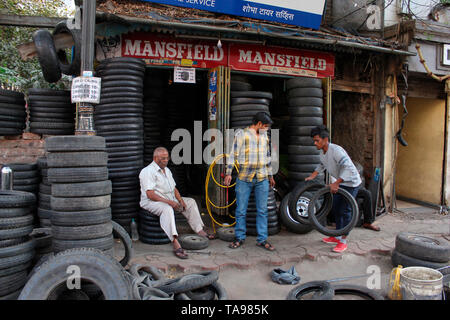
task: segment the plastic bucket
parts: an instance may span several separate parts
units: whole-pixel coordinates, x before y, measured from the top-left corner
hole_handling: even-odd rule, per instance
[[[400,270],[400,279],[399,283],[403,300],[442,300],[443,280],[443,276],[441,272],[430,268],[422,267],[408,267]]]

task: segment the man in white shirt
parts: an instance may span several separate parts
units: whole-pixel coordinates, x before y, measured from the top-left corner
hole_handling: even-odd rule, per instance
[[[154,161],[142,170],[139,175],[141,190],[141,197],[140,206],[151,213],[160,217],[160,223],[161,227],[173,243],[174,253],[178,258],[185,259],[189,257],[181,247],[177,239],[178,234],[176,228],[174,212],[181,212],[186,218],[193,231],[199,235],[213,239],[214,235],[208,234],[203,230],[204,224],[202,220],[196,203],[194,199],[181,196],[177,188],[171,172],[167,165],[170,159],[167,149],[159,147],[154,150],[153,157]]]
[[[319,174],[327,170],[330,175],[333,182],[329,185],[331,193],[333,193],[333,200],[332,213],[334,214],[336,223],[336,229],[342,229],[351,221],[351,208],[348,202],[339,194],[337,194],[338,189],[342,188],[349,192],[355,199],[362,182],[358,171],[345,150],[340,146],[329,142],[329,131],[324,125],[313,128],[311,131],[311,136],[317,149],[320,150],[320,163],[309,177],[305,178],[306,181],[313,180]],[[347,249],[347,234],[337,237],[322,238],[323,242],[337,245],[332,251],[340,253]]]

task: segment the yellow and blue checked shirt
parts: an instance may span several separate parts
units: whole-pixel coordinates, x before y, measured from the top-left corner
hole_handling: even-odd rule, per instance
[[[226,174],[231,175],[234,165],[235,160],[237,160],[239,165],[239,171],[238,178],[243,181],[251,182],[256,175],[257,182],[268,178],[272,173],[269,139],[266,132],[260,133],[259,138],[257,136],[255,131],[248,127],[237,131],[234,140],[230,156],[227,161]]]

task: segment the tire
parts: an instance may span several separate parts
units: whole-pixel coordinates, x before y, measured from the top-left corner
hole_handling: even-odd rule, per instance
[[[52,237],[51,228],[34,228],[32,234],[31,232],[30,237],[34,239],[35,243],[35,249],[37,250],[50,247],[52,246]]]
[[[53,249],[55,253],[71,249],[78,248],[92,248],[104,251],[112,249],[114,246],[114,239],[111,233],[111,235],[104,237],[92,239],[82,240],[67,240],[53,239]]]
[[[15,208],[26,207],[31,206],[36,204],[36,197],[33,193],[20,191],[10,190],[0,190],[0,208]]]
[[[320,153],[320,151],[314,146],[306,146],[288,145],[288,154],[291,155],[319,155]]]
[[[294,98],[288,98],[288,106],[291,107],[307,106],[312,107],[323,107],[323,100],[322,98],[312,97],[298,97]]]
[[[112,234],[112,224],[109,222],[101,224],[86,226],[76,226],[72,227],[62,226],[58,226],[52,225],[52,230],[53,238],[59,240],[86,240],[106,237]]]
[[[34,251],[36,244],[36,240],[35,242],[34,238],[29,238],[28,241],[16,245],[0,248],[0,258],[4,258],[14,256],[25,253]]]
[[[45,140],[45,150],[48,152],[64,152],[93,151],[105,151],[105,138],[100,136],[83,136],[70,136],[50,137]]]
[[[301,116],[299,117],[290,117],[289,122],[288,122],[290,126],[315,126],[322,125],[323,123],[323,119],[320,117],[305,117]]]
[[[25,227],[33,224],[34,219],[33,215],[25,215],[23,216],[10,218],[6,218],[0,219],[0,230],[11,229]]]
[[[111,207],[111,195],[105,195],[103,196],[87,197],[71,198],[67,198],[51,197],[51,206],[52,210],[59,211],[75,211],[82,210],[80,211],[99,210]]]
[[[18,255],[6,257],[4,258],[0,258],[0,270],[15,267],[19,265],[25,264],[29,262],[34,258],[35,252],[33,251],[29,251]]]
[[[234,227],[220,227],[222,228],[218,228],[217,231],[218,238],[222,240],[227,242],[231,242],[235,240],[235,231]]]
[[[353,212],[352,217],[348,225],[341,229],[335,230],[331,230],[325,227],[318,221],[318,217],[313,211],[314,206],[308,206],[308,218],[315,229],[323,234],[330,236],[339,236],[347,234],[354,228],[357,222],[359,217],[359,213],[358,206],[356,201],[350,193],[344,189],[340,188],[337,193],[342,195],[345,200],[349,201]],[[312,197],[311,202],[315,203],[321,195],[324,195],[330,192],[330,187],[325,187],[315,192],[314,196]],[[330,209],[325,213],[328,214],[331,209],[330,205]],[[320,218],[320,212],[319,215]]]
[[[51,36],[50,32],[44,29],[39,29],[33,33],[32,37],[35,45],[39,63],[41,67],[44,78],[47,82],[53,83],[58,81],[61,77],[61,71],[59,66],[59,62],[52,35]]]
[[[322,98],[323,96],[323,91],[321,88],[317,88],[311,87],[312,88],[305,87],[301,87],[303,88],[296,87],[298,88],[292,88],[292,89],[288,91],[288,96],[289,98],[298,97],[317,97]]]
[[[43,88],[32,88],[28,89],[28,95],[35,96],[44,96],[42,97],[51,96],[57,96],[66,97],[70,102],[71,91],[69,90],[59,90]]]
[[[157,286],[155,287],[169,294],[173,293],[174,294],[189,291],[195,290],[210,285],[218,280],[218,275],[217,271],[205,271],[207,272],[202,272],[191,274],[186,275],[176,279],[170,279],[163,284]]]
[[[399,252],[398,250],[394,249],[391,256],[392,265],[395,267],[399,266],[397,265],[402,265],[404,267],[410,267],[415,266],[426,267],[434,269],[438,269],[449,265],[449,262],[443,263],[432,262],[415,258],[404,254]]]
[[[89,211],[76,211],[70,212],[52,211],[50,218],[52,225],[61,226],[65,226],[69,227],[95,225],[110,222],[112,217],[110,207],[102,209]]]
[[[450,246],[436,239],[418,234],[416,234],[405,232],[401,232],[396,236],[396,240],[395,247],[397,251],[407,256],[415,258],[432,262],[445,263],[450,261]]]
[[[308,223],[302,223],[296,220],[290,213],[288,204],[291,193],[288,193],[282,200],[280,206],[280,218],[283,225],[286,226],[289,231],[299,234],[305,234],[313,230],[313,227]]]
[[[119,262],[121,265],[125,267],[133,257],[134,255],[134,251],[132,247],[132,241],[129,235],[125,229],[117,223],[113,221],[111,221],[113,228],[113,236],[119,238],[124,246],[125,251],[125,255]]]
[[[74,168],[48,168],[48,181],[53,184],[54,183],[71,183],[94,182],[108,180],[108,171],[107,167],[78,167]]]
[[[342,284],[338,285],[331,285],[334,290],[334,295],[356,295],[365,299],[366,300],[384,300],[383,296],[382,296],[373,290],[369,289],[366,287],[355,285],[345,284]]]
[[[112,193],[112,184],[111,180],[105,180],[101,181],[94,182],[62,184],[63,183],[54,184],[51,186],[50,193],[55,197],[84,197],[93,196],[91,197],[109,195]]]
[[[309,125],[311,126],[288,126],[288,132],[290,136],[310,136],[311,130],[312,129],[316,127],[313,125]]]
[[[261,98],[249,98],[244,97],[240,98],[232,98],[231,101],[231,106],[232,108],[242,104],[260,104],[268,106],[270,105],[270,100]]]
[[[55,27],[53,31],[53,36],[63,33],[69,34],[72,37],[74,44],[72,52],[72,62],[69,63],[65,52],[62,50],[57,51],[58,61],[60,70],[63,74],[76,76],[79,75],[81,66],[81,30],[77,29],[69,29],[67,26],[66,21],[60,21]]]
[[[30,214],[31,210],[31,207],[21,207],[17,208],[0,208],[0,218],[11,218],[18,217]]]
[[[315,193],[313,191],[323,188],[325,184],[319,183],[316,179],[311,181],[304,181],[298,184],[292,191],[289,200],[289,211],[292,212],[291,216],[297,221],[302,223],[306,223],[305,219],[297,213],[297,206],[300,199],[304,194],[311,195],[309,201],[311,203],[312,197]],[[331,209],[332,203],[332,196],[326,196],[326,202],[322,204],[321,208],[314,214],[319,220],[323,217],[326,216]],[[303,216],[308,216],[308,224],[312,223],[309,219],[309,212],[308,212]],[[316,204],[321,202],[316,200]],[[309,204],[308,206],[308,211],[309,211]]]
[[[188,250],[201,250],[207,248],[209,244],[209,240],[208,238],[196,235],[191,235],[187,234],[189,235],[182,235],[178,237],[178,241],[179,241],[182,248]]]
[[[103,293],[105,300],[128,300],[132,299],[132,291],[129,277],[127,273],[120,264],[111,257],[102,253],[101,251],[93,249],[79,248],[62,252],[49,259],[44,263],[40,267],[27,282],[20,295],[18,300],[46,300],[52,290],[67,282],[67,266],[76,265],[84,272],[80,272],[82,277],[95,283]]]
[[[50,152],[47,157],[48,166],[52,168],[79,167],[87,167],[106,166],[108,162],[108,156],[107,152],[89,151],[87,152]]]
[[[8,295],[16,291],[20,288],[23,287],[27,280],[27,272],[28,271],[24,270],[17,273],[8,275],[3,277],[0,277],[0,296],[3,296]]]
[[[168,237],[162,238],[155,238],[144,236],[140,234],[140,241],[145,244],[156,245],[161,245],[171,243],[170,239]]]
[[[318,117],[322,118],[323,116],[323,109],[320,107],[315,107],[303,106],[301,107],[289,107],[288,110],[288,114],[292,117]]]
[[[307,293],[316,291],[323,292],[319,295],[314,294],[311,300],[332,300],[334,294],[334,290],[330,283],[325,281],[312,281],[303,284],[294,288],[288,293],[287,300],[302,300],[298,298]]]

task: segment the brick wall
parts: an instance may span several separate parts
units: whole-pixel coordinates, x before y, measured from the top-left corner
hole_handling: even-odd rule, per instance
[[[16,136],[0,137],[0,164],[11,163],[33,163],[37,161],[37,159],[45,155],[44,144],[44,137],[41,135],[30,133],[23,133],[22,135]]]

